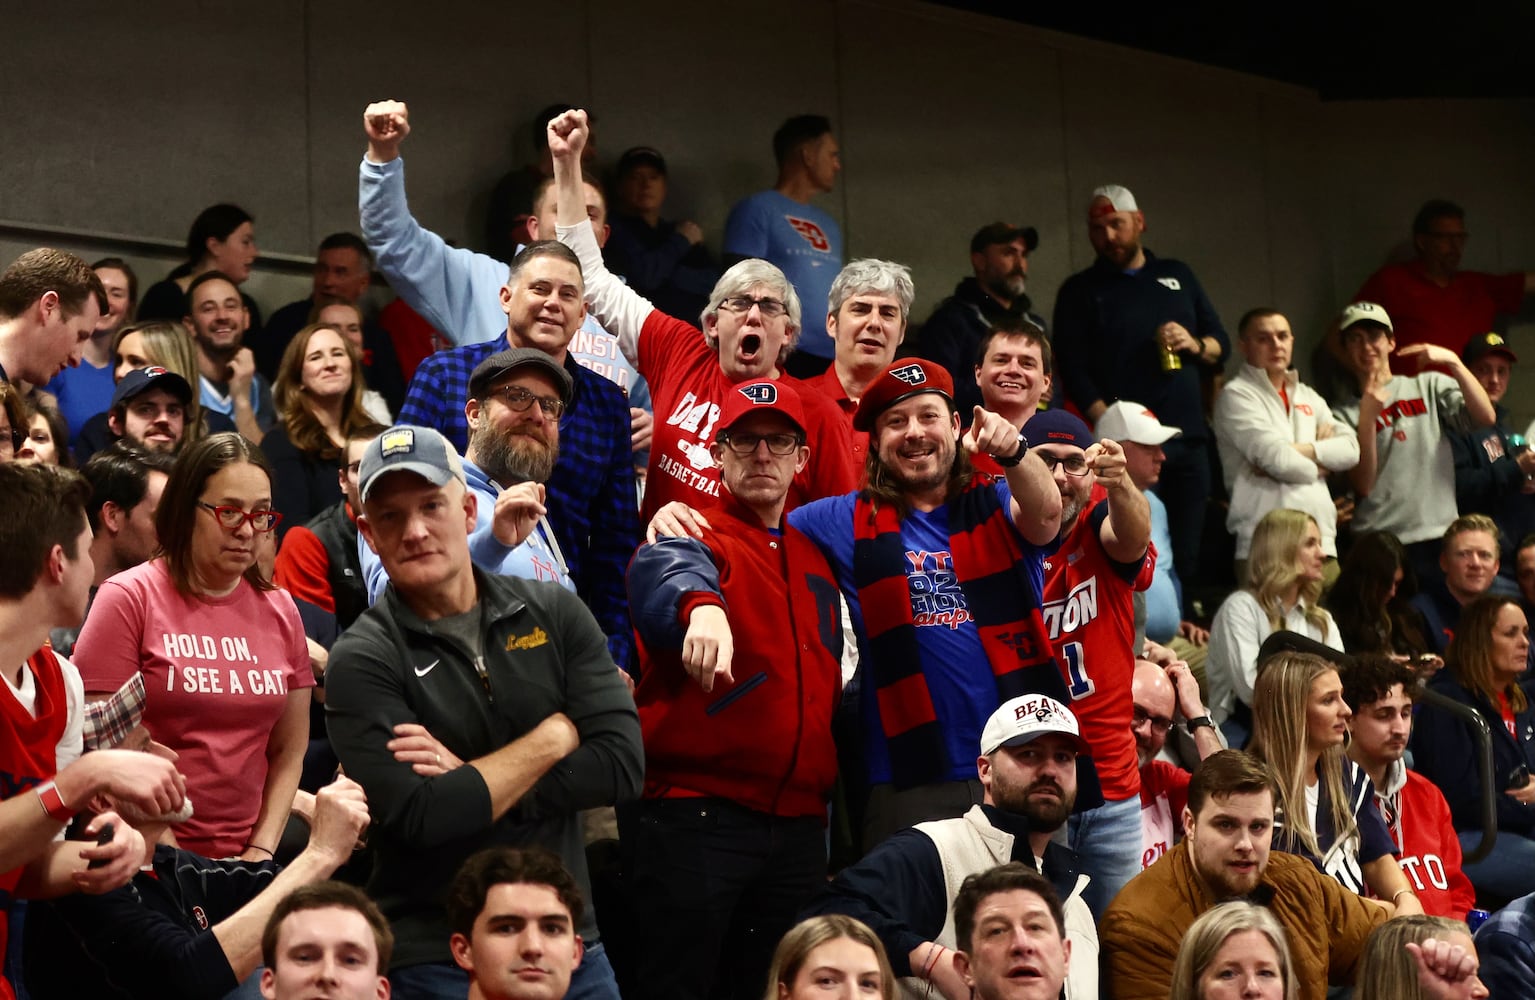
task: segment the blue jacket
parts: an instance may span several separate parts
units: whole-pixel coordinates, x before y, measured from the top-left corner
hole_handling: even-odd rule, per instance
[[[1480,960],[1480,978],[1496,1000],[1535,1000],[1535,895],[1521,897],[1493,914],[1474,936]]]
[[[1474,832],[1481,828],[1480,778],[1471,728],[1458,717],[1426,702],[1418,710],[1411,741],[1416,770],[1432,781],[1445,794],[1457,832]],[[1498,830],[1525,836],[1535,835],[1535,805],[1525,805],[1502,793],[1509,787],[1511,774],[1522,765],[1535,770],[1535,698],[1515,719],[1517,738],[1509,733],[1496,705],[1480,694],[1473,694],[1445,670],[1431,682],[1431,689],[1478,710],[1492,730],[1494,786],[1498,793],[1497,810]]]

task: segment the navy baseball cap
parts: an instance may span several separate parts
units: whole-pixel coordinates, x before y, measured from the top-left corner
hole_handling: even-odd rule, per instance
[[[1063,409],[1052,409],[1039,412],[1023,426],[1022,432],[1030,447],[1050,443],[1071,444],[1085,450],[1096,442],[1093,433],[1079,417]]]
[[[187,380],[178,374],[160,366],[149,366],[129,371],[118,383],[111,398],[109,409],[114,409],[151,388],[164,390],[185,405],[190,403],[193,391]]]

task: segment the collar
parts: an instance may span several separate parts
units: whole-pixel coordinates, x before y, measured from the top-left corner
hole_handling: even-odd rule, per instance
[[[485,628],[526,608],[526,601],[505,582],[506,578],[487,574],[475,565],[472,569],[476,587],[477,602],[483,613],[483,621]],[[438,634],[430,623],[417,616],[400,596],[392,582],[387,587],[382,600],[387,602],[389,613],[401,628],[423,636],[434,637]]]
[[[1259,383],[1273,391],[1278,392],[1274,388],[1266,370],[1250,364],[1244,360],[1241,365],[1241,373],[1243,377]],[[1284,379],[1288,391],[1294,391],[1299,386],[1299,378],[1298,371],[1292,366],[1286,371]]]
[[[1399,792],[1405,787],[1407,771],[1404,759],[1399,758],[1389,764],[1384,775],[1383,782],[1377,789],[1377,793],[1387,795],[1394,795]]]

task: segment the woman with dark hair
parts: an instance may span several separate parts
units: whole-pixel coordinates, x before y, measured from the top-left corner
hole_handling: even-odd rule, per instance
[[[1482,903],[1506,901],[1535,892],[1535,782],[1530,779],[1535,763],[1535,712],[1524,679],[1529,648],[1528,619],[1517,600],[1505,595],[1483,595],[1464,607],[1447,655],[1448,667],[1432,680],[1430,689],[1477,710],[1491,731],[1498,836],[1489,855],[1480,861],[1462,863]],[[1438,786],[1447,800],[1461,844],[1469,851],[1481,841],[1483,800],[1477,745],[1471,725],[1456,715],[1427,701],[1420,703],[1411,739],[1416,769]]]
[[[1402,545],[1390,532],[1372,532],[1358,537],[1343,559],[1338,581],[1326,597],[1325,604],[1335,620],[1345,648],[1354,653],[1377,653],[1416,657],[1430,653],[1423,616],[1407,603],[1416,593],[1416,585]]]
[[[186,245],[186,261],[171,271],[167,277],[146,289],[138,308],[138,318],[180,321],[187,315],[186,297],[191,281],[203,273],[216,270],[221,272],[237,285],[243,284],[250,276],[258,251],[254,236],[253,219],[244,209],[231,204],[216,204],[200,212],[189,229]],[[242,298],[251,315],[247,338],[261,326],[261,315],[254,301],[242,292]]]
[[[270,861],[293,803],[308,737],[309,688],[314,684],[304,632],[293,600],[262,576],[256,566],[259,534],[270,532],[281,518],[271,510],[271,469],[260,451],[236,433],[219,433],[187,446],[173,468],[155,516],[162,555],[107,580],[98,592],[74,651],[89,696],[111,695],[138,670],[143,672],[147,693],[142,720],[152,737],[176,751],[196,813],[175,829],[179,846],[206,856]]]
[[[28,435],[28,425],[26,405],[17,389],[10,382],[0,381],[0,462],[13,461],[25,446]]]
[[[137,305],[138,287],[137,275],[122,258],[110,257],[98,261],[91,266],[106,289],[108,308],[83,348],[79,366],[63,368],[44,388],[56,399],[58,409],[67,423],[69,441],[73,441],[90,418],[106,410],[110,402],[114,386],[111,346],[118,331],[132,322]]]
[[[361,404],[366,391],[359,350],[332,326],[316,323],[299,330],[283,351],[273,397],[282,422],[263,438],[262,448],[272,463],[274,474],[274,509],[282,514],[285,527],[279,527],[279,540],[288,528],[304,522],[342,497],[337,475],[338,461],[351,431],[373,421]]]
[[[16,452],[16,459],[70,468],[74,467],[73,457],[67,446],[68,427],[58,409],[29,400],[26,405],[27,426],[27,439]]]

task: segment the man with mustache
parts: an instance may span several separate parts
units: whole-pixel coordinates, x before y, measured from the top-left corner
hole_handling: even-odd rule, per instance
[[[801,330],[800,299],[782,271],[767,261],[751,258],[730,267],[715,286],[702,319],[702,336],[696,326],[662,313],[606,270],[583,203],[580,159],[589,131],[586,112],[574,109],[549,122],[549,146],[554,159],[559,239],[577,253],[585,283],[585,302],[650,385],[656,416],[641,517],[648,518],[667,502],[676,499],[700,508],[712,506],[719,500],[719,470],[708,452],[722,407],[736,384],[780,378]],[[805,469],[796,476],[788,498],[788,509],[813,499],[846,492],[857,484],[845,420],[831,400],[807,389],[802,392],[810,459]],[[819,313],[823,303],[808,304]]]
[[[1134,620],[1133,595],[1150,586],[1157,554],[1150,542],[1150,507],[1129,475],[1123,447],[1110,439],[1096,441],[1082,420],[1064,410],[1048,410],[1031,418],[1021,433],[1051,472],[1063,506],[1057,538],[1046,549],[1042,612],[1072,703],[1092,752],[1102,785],[1104,804],[1071,820],[1068,840],[1094,881],[1088,893],[1089,906],[1099,915],[1122,886],[1140,870],[1139,774],[1135,743],[1131,733]]]
[[[1114,899],[1099,925],[1108,983],[1106,995],[1118,1000],[1166,1000],[1183,935],[1200,915],[1222,902],[1243,897],[1268,908],[1286,931],[1300,1000],[1325,1000],[1328,985],[1351,984],[1370,932],[1395,913],[1390,904],[1364,899],[1321,872],[1309,860],[1270,849],[1274,818],[1273,777],[1266,764],[1247,752],[1226,749],[1204,760],[1194,772],[1182,818],[1185,839],[1132,881]]]
[[[1159,257],[1141,245],[1147,222],[1132,192],[1119,184],[1095,188],[1087,208],[1089,239],[1097,255],[1095,263],[1064,281],[1056,297],[1054,335],[1063,390],[1091,424],[1117,399],[1133,399],[1154,411],[1162,421],[1182,429],[1183,435],[1164,444],[1166,459],[1158,492],[1167,506],[1176,564],[1188,575],[1197,571],[1205,508],[1212,486],[1207,444],[1210,434],[1202,402],[1201,377],[1220,373],[1230,345],[1218,315],[1191,268],[1181,261]]]
[[[107,425],[114,438],[147,451],[172,455],[179,450],[185,431],[185,409],[191,401],[192,388],[181,376],[160,366],[132,370],[117,383],[107,414]]]
[[[965,950],[949,912],[966,878],[1013,860],[1043,874],[1064,902],[1065,923],[1060,927],[1074,954],[1067,990],[1068,999],[1097,997],[1097,933],[1082,893],[1089,879],[1079,872],[1075,853],[1052,839],[1073,810],[1077,795],[1079,766],[1091,770],[1089,752],[1071,710],[1047,696],[1022,696],[1004,704],[988,719],[976,765],[985,799],[962,817],[924,823],[893,835],[827,885],[809,907],[811,914],[842,913],[858,918],[878,933],[909,996],[934,988],[947,1000],[966,1000],[970,992],[952,962],[955,949]]]

